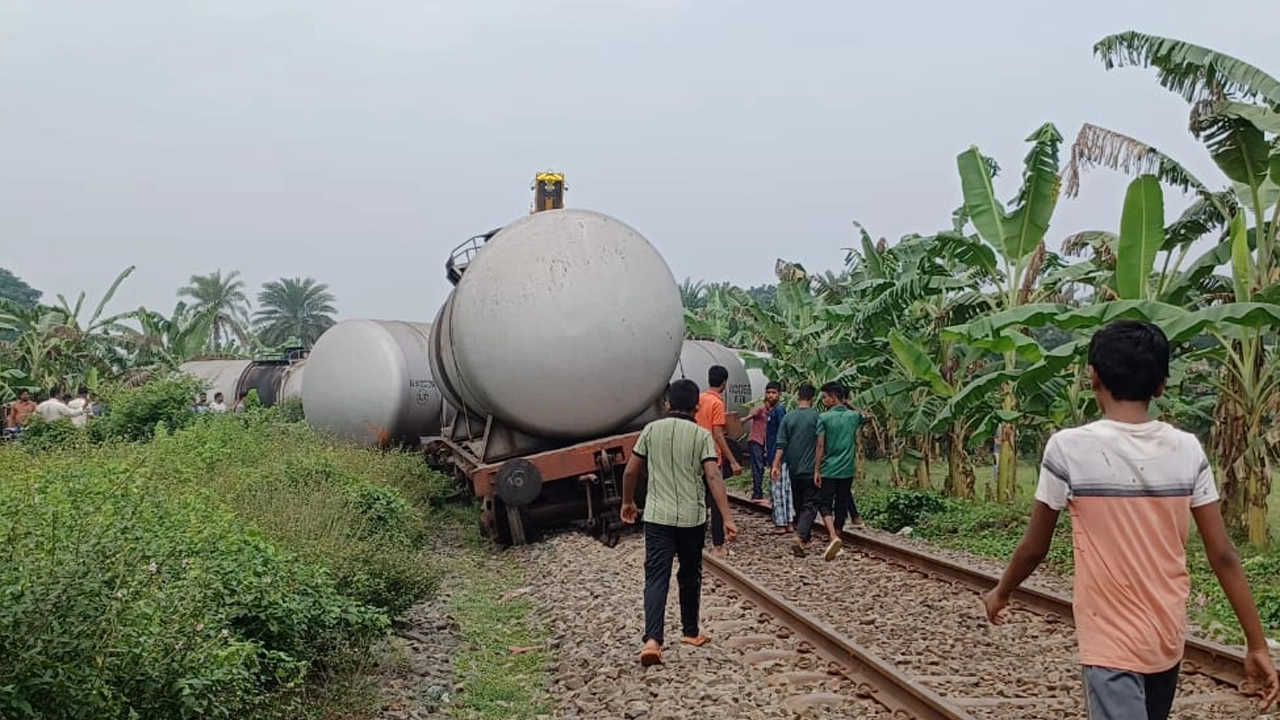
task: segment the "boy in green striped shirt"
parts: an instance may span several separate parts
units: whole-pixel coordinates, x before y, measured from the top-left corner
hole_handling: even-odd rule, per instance
[[[673,560],[679,558],[680,567],[677,576],[682,627],[682,642],[699,647],[709,641],[698,629],[702,571],[702,553],[705,542],[707,489],[720,510],[726,539],[732,541],[738,533],[730,514],[727,494],[720,470],[715,442],[710,432],[696,423],[694,415],[699,404],[699,388],[693,381],[682,379],[670,384],[667,395],[669,417],[647,424],[641,432],[624,472],[623,501],[619,516],[628,524],[636,522],[638,513],[634,495],[641,475],[649,472],[644,512],[645,528],[645,626],[641,664],[647,666],[662,662],[665,612]]]

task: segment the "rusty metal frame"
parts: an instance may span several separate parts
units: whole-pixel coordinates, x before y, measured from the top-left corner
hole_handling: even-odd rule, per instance
[[[715,556],[704,552],[704,563],[715,576],[776,619],[788,626],[813,645],[817,653],[847,669],[848,676],[859,683],[868,696],[897,716],[900,712],[919,720],[974,720],[974,716],[948,701],[924,685],[913,680],[894,666],[853,641],[839,634],[835,629],[795,607],[780,596],[751,580]]]
[[[597,473],[600,462],[600,453],[607,453],[615,465],[625,464],[629,459],[640,433],[636,431],[520,456],[535,465],[542,477],[544,483],[568,479],[576,480],[582,476]],[[477,464],[467,472],[476,496],[482,497],[492,492],[493,480],[503,462],[486,464]],[[456,453],[462,449],[449,444]]]
[[[844,541],[893,562],[962,584],[978,592],[985,592],[997,584],[999,577],[960,563],[914,548],[899,544],[867,533],[844,530],[841,534]],[[1244,678],[1244,655],[1230,646],[1189,635],[1186,639],[1183,672],[1201,674],[1236,687]],[[1010,600],[1036,612],[1059,616],[1074,626],[1072,599],[1062,594],[1023,586],[1014,591]],[[755,512],[771,512],[768,508],[730,492],[730,502]],[[815,525],[815,530],[826,532]]]

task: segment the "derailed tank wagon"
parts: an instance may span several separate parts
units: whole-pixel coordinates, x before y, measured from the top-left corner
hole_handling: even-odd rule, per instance
[[[438,435],[422,437],[423,449],[432,465],[453,470],[482,502],[481,528],[486,535],[504,543],[524,543],[534,529],[577,522],[609,544],[618,539],[622,473],[643,424],[661,415],[660,399],[679,361],[684,335],[683,310],[676,281],[661,255],[637,231],[612,217],[591,211],[555,209],[534,213],[488,235],[478,249],[473,242],[456,250],[447,267],[455,286],[432,325],[429,353],[433,378],[457,415]]]
[[[662,398],[669,381],[689,377],[705,388],[709,367],[720,363],[731,371],[726,396],[730,438],[742,434],[735,420],[752,397],[751,379],[737,352],[711,342],[684,340],[683,308],[675,278],[657,250],[632,227],[599,212],[563,209],[563,175],[539,173],[532,214],[464,242],[447,258],[445,275],[454,288],[431,323],[348,319],[329,329],[311,349],[303,392],[306,420],[316,428],[368,447],[419,446],[428,464],[451,475],[481,503],[480,524],[483,534],[502,544],[523,544],[545,529],[577,525],[611,545],[619,537],[623,471],[644,425],[662,416]]]
[[[318,339],[309,356],[306,383],[302,393],[304,414],[311,427],[367,447],[416,447],[421,436],[436,434],[453,413],[452,407],[445,402],[433,378],[428,357],[428,341],[432,325],[425,323],[351,318],[335,324]]]
[[[301,399],[302,378],[307,364],[307,352],[300,348],[290,348],[282,357],[252,359],[213,359],[188,361],[179,366],[179,371],[203,381],[208,387],[210,397],[221,391],[228,406],[233,405],[240,395],[252,390],[257,392],[259,400],[264,407],[270,407],[279,403]]]

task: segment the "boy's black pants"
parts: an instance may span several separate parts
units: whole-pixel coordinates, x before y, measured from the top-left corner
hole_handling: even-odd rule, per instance
[[[705,545],[706,523],[684,528],[645,522],[645,582],[644,599],[645,629],[643,641],[654,640],[661,645],[664,640],[665,616],[673,560],[679,559],[677,578],[683,636],[696,638],[699,634],[699,617],[702,576],[702,553]]]
[[[725,536],[723,524],[723,517],[707,485],[705,490],[706,503],[710,511],[711,520],[710,526],[713,547],[722,547],[725,543]],[[722,478],[726,479],[730,477],[731,469],[727,460],[721,463]]]

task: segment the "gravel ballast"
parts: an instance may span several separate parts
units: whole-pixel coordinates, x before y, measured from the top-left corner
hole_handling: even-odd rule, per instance
[[[740,718],[754,720],[781,718],[890,718],[890,714],[871,700],[857,697],[857,686],[848,679],[828,674],[825,662],[811,652],[797,651],[798,641],[788,630],[761,618],[760,612],[731,597],[724,586],[704,572],[702,630],[712,641],[699,649],[681,644],[674,577],[667,615],[667,637],[663,665],[643,669],[638,661],[643,631],[643,540],[629,533],[613,550],[582,534],[565,534],[516,551],[527,554],[532,576],[541,580],[532,590],[541,619],[550,634],[550,690],[556,718],[615,718],[655,720],[682,718]]]
[[[978,593],[848,548],[831,563],[821,559],[821,537],[815,537],[814,550],[805,559],[791,556],[789,537],[769,534],[773,524],[765,517],[740,510],[734,514],[742,533],[728,562],[792,602],[916,677],[979,718],[1039,718],[1050,719],[1087,718],[1080,681],[1074,628],[1060,618],[1011,609],[1005,626],[992,626],[986,620]],[[1172,718],[1204,720],[1254,717],[1248,703],[1231,688],[1204,676],[1183,674]]]

